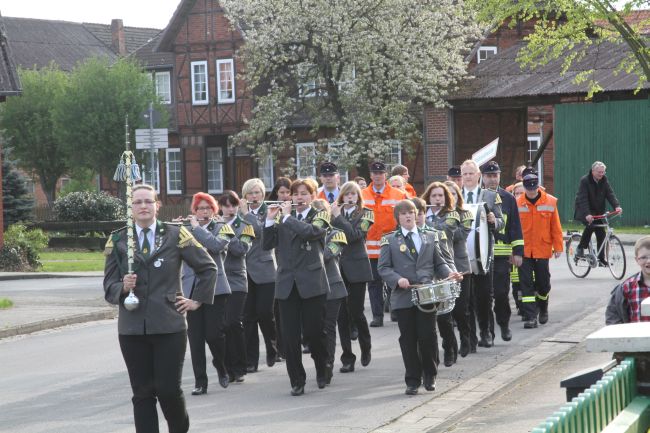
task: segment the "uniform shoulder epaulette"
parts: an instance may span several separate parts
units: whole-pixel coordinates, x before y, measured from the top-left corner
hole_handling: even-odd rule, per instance
[[[247,236],[254,240],[255,236],[255,235],[253,227],[249,223],[245,223],[244,227],[242,231],[242,236]]]
[[[318,211],[318,213],[314,216],[312,224],[320,228],[331,225],[330,224],[330,216],[329,212],[325,211]]]
[[[229,240],[236,235],[229,223],[228,225],[224,223],[219,230],[218,235],[218,237],[223,238],[221,239]]]
[[[344,232],[340,230],[335,230],[332,235],[330,239],[330,242],[332,242],[340,244],[347,245],[347,238]]]
[[[369,221],[374,222],[374,213],[371,209],[363,207],[363,214],[361,218]]]
[[[390,241],[389,243],[388,235],[392,234],[390,233],[388,233],[383,235],[380,241],[380,247],[384,246],[385,245],[389,245]]]
[[[457,224],[461,223],[461,218],[460,214],[456,211],[451,211],[446,214],[445,219],[446,224],[450,226],[454,226]]]
[[[164,221],[163,224],[175,226],[180,226],[184,224],[182,222],[168,221]]]
[[[444,230],[439,230],[437,233],[439,242],[440,241],[445,241],[447,240],[447,236]]]
[[[120,232],[128,228],[128,226],[124,226],[112,231],[108,237],[104,250],[104,255],[107,256],[111,254],[113,250],[114,246],[114,244],[120,240],[121,236],[120,237]]]
[[[177,244],[179,248],[184,248],[193,245],[202,248],[202,246],[187,229],[185,226],[181,226],[180,228],[178,244]]]
[[[497,193],[495,193],[495,204],[501,204],[502,202],[501,195]]]

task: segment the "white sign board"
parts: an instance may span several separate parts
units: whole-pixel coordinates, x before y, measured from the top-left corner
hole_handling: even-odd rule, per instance
[[[146,150],[151,148],[151,141],[153,138],[153,145],[154,149],[164,149],[168,148],[168,128],[158,128],[156,129],[136,129],[136,149]]]
[[[499,138],[497,138],[476,152],[472,156],[472,160],[477,163],[479,167],[484,164],[488,162],[496,157],[497,153]]]

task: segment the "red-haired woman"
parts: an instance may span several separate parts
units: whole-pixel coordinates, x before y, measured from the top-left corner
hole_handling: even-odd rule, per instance
[[[187,315],[188,333],[193,370],[195,378],[195,387],[191,395],[199,395],[207,393],[208,380],[206,369],[205,343],[207,343],[213,357],[212,363],[217,371],[220,385],[225,388],[230,383],[225,366],[225,353],[226,349],[225,332],[225,306],[231,291],[224,270],[224,261],[227,247],[232,235],[228,228],[213,218],[219,210],[218,204],[212,196],[201,191],[193,196],[191,207],[192,214],[188,217],[192,234],[207,250],[217,265],[218,273],[213,305],[204,304],[194,311],[189,311]],[[184,263],[182,282],[184,296],[190,297],[195,284],[195,275],[193,270]]]

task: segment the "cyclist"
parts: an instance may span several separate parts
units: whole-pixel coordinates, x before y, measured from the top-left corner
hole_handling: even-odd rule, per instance
[[[586,225],[576,252],[576,257],[584,257],[584,252],[588,247],[592,234],[596,233],[598,251],[600,251],[598,259],[601,266],[607,266],[604,249],[600,250],[606,235],[605,227],[594,227],[592,224],[594,220],[594,215],[601,215],[605,213],[606,209],[606,200],[618,212],[622,212],[619,202],[605,175],[606,171],[606,167],[604,163],[596,160],[592,165],[589,173],[580,179],[579,187],[575,199],[575,210],[574,219],[582,222]]]

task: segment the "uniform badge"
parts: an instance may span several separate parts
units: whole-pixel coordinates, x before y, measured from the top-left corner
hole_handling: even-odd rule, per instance
[[[406,252],[407,250],[407,246],[405,244],[401,244],[403,245],[400,245],[400,251],[402,252]]]
[[[154,267],[156,268],[160,268],[162,264],[162,260],[164,259],[157,259],[154,263]]]

